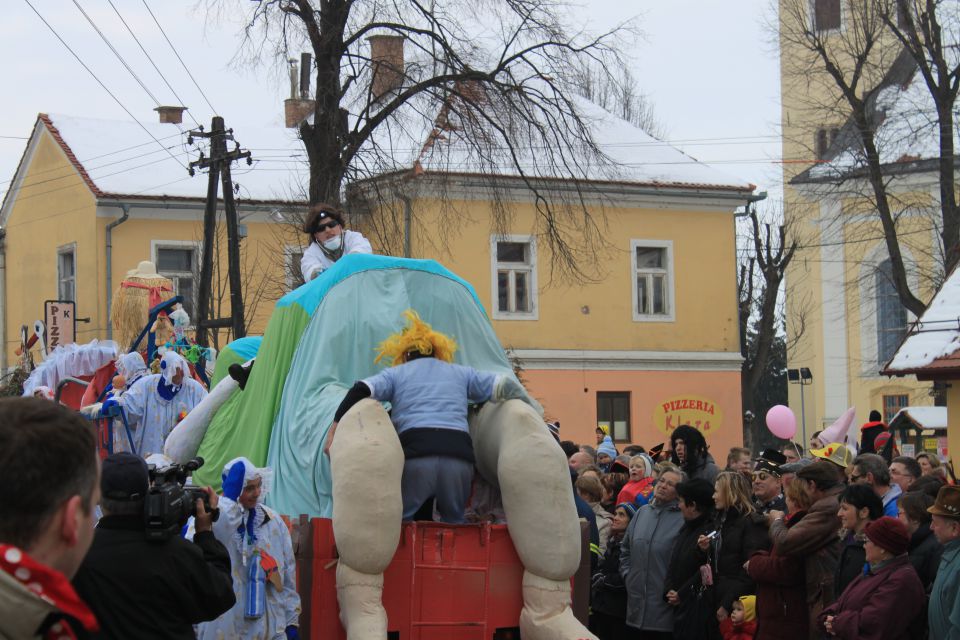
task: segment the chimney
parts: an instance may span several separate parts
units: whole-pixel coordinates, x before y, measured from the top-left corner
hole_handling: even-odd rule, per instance
[[[290,79],[290,97],[284,101],[285,127],[290,128],[295,128],[314,111],[315,102],[310,97],[310,76],[312,69],[312,55],[304,52],[301,56],[301,62],[298,69],[298,62],[292,58],[288,60],[290,67],[289,71]]]
[[[371,49],[372,75],[370,91],[375,99],[379,99],[388,93],[395,91],[401,88],[404,78],[404,36],[396,35],[376,35],[368,37]]]
[[[162,123],[181,124],[183,120],[183,112],[188,108],[180,106],[159,106],[154,109],[159,115],[159,122]]]

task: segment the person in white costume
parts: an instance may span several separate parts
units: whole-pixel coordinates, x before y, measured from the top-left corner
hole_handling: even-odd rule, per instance
[[[160,362],[161,373],[146,376],[121,395],[110,399],[103,403],[103,410],[116,403],[123,408],[130,426],[137,454],[144,458],[153,453],[162,453],[164,440],[180,419],[192,410],[208,394],[203,386],[191,377],[188,362],[173,351],[167,351]]]
[[[305,282],[309,282],[332,265],[344,255],[355,253],[373,253],[370,243],[360,232],[344,230],[344,220],[342,212],[328,204],[318,204],[311,207],[302,230],[311,238],[301,260],[301,272]]]
[[[113,397],[119,397],[133,388],[134,384],[140,382],[150,374],[139,352],[134,351],[122,355],[117,358],[115,365],[117,373],[113,380],[114,387],[113,392]],[[126,452],[130,451],[129,441],[122,420],[115,418],[113,426],[113,453]],[[136,432],[137,424],[128,413],[127,421],[131,431],[131,435]],[[116,386],[122,381],[122,386]]]
[[[272,477],[270,468],[257,468],[247,458],[239,457],[225,464],[222,476],[223,495],[219,502],[220,516],[213,526],[214,536],[226,546],[230,555],[234,590],[238,600],[235,606],[214,621],[201,623],[198,628],[198,639],[205,640],[243,639],[248,640],[298,640],[300,600],[296,587],[296,572],[294,555],[289,530],[276,512],[262,504]]]

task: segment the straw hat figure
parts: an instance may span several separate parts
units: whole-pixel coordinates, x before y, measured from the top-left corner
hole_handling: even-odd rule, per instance
[[[129,271],[114,293],[111,309],[111,319],[113,330],[113,337],[124,349],[128,348],[131,342],[140,334],[149,318],[149,309],[174,296],[172,281],[158,274],[155,265],[148,261],[143,261],[138,264],[137,269]]]

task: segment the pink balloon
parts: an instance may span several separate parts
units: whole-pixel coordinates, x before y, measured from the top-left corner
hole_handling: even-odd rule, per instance
[[[770,408],[766,416],[766,424],[771,433],[777,437],[783,439],[792,439],[796,433],[796,418],[793,412],[789,407],[782,405],[777,405]]]

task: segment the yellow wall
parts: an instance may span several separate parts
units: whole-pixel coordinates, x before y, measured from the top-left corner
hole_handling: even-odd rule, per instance
[[[948,459],[953,460],[960,460],[960,385],[960,381],[955,380],[951,380],[947,389],[946,394],[948,417],[948,427],[947,431],[948,447]]]
[[[45,300],[58,298],[57,251],[60,246],[76,243],[76,250],[78,317],[91,317],[91,324],[77,323],[77,339],[84,342],[97,336],[96,328],[101,321],[101,310],[95,303],[102,290],[102,282],[89,276],[97,271],[102,253],[96,250],[97,234],[94,219],[95,200],[90,191],[51,136],[44,131],[39,141],[31,164],[27,167],[24,181],[6,224],[6,313],[7,331],[4,337],[9,362],[14,362],[13,352],[18,344],[21,324],[32,328],[34,320],[43,319]]]
[[[494,327],[505,346],[526,349],[593,349],[670,351],[739,351],[737,327],[735,247],[732,211],[727,213],[648,209],[607,209],[607,238],[614,249],[601,259],[606,273],[602,281],[594,284],[550,282],[550,253],[544,242],[538,242],[539,322],[524,320],[493,320]],[[634,322],[632,315],[631,239],[672,240],[676,299],[675,322]],[[423,241],[414,242],[413,257],[434,257],[473,284],[489,315],[492,309],[489,211],[487,202],[464,201],[453,204],[467,212],[458,235],[450,239],[448,255],[441,257]],[[507,234],[528,235],[534,224],[532,206],[518,203]],[[419,199],[413,204],[421,221],[413,236],[419,238],[424,229],[436,228],[437,202]],[[583,313],[582,307],[589,307],[589,314]]]
[[[922,383],[911,377],[889,379],[879,374],[880,365],[864,365],[860,332],[870,303],[861,297],[861,264],[880,255],[880,261],[888,256],[880,239],[883,235],[868,198],[844,196],[840,205],[844,216],[842,253],[839,257],[831,255],[829,246],[825,249],[820,224],[824,196],[806,188],[802,191],[788,183],[793,177],[815,164],[814,141],[817,127],[842,126],[848,114],[834,82],[804,48],[790,40],[788,23],[791,7],[812,5],[807,0],[779,0],[780,37],[784,204],[784,216],[789,229],[801,246],[786,274],[786,292],[788,309],[787,332],[793,346],[788,356],[789,368],[809,367],[814,375],[814,384],[803,389],[808,433],[818,429],[838,416],[826,414],[825,359],[824,323],[830,323],[831,309],[838,307],[838,299],[823,299],[824,268],[842,259],[844,276],[843,301],[846,307],[847,377],[845,382],[850,405],[858,409],[858,418],[865,420],[871,409],[882,410],[882,395],[910,395],[910,405],[930,405],[933,401],[928,392],[931,383]],[[929,220],[907,216],[898,223],[905,252],[916,257],[919,273],[931,273],[934,238]],[[875,86],[898,51],[895,43],[884,40],[876,49],[860,87],[862,92]],[[929,202],[929,193],[903,188],[896,195],[903,202]],[[800,387],[790,384],[789,402],[799,416]],[[928,301],[933,292],[929,282],[921,280],[915,292]],[[828,35],[828,46],[837,47],[843,35]],[[843,3],[845,20],[849,20],[850,5]],[[850,61],[839,53],[837,59],[847,65]]]

